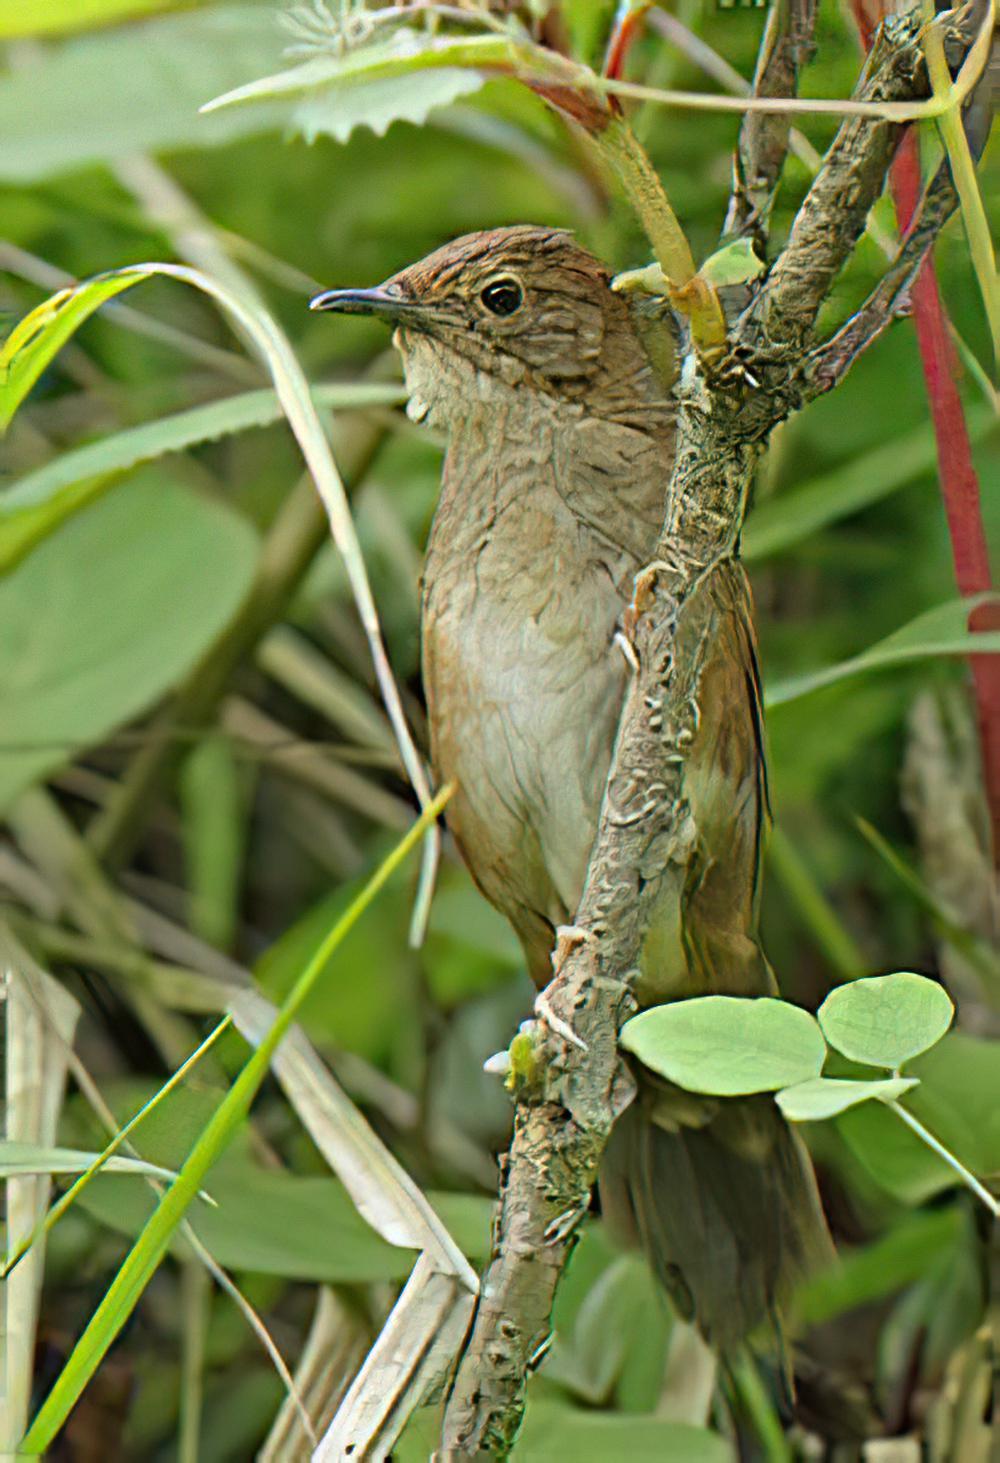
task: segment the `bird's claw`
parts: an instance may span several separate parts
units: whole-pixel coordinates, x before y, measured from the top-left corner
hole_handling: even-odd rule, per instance
[[[575,1033],[570,1025],[555,1013],[543,993],[536,998],[534,1010],[537,1016],[553,1032],[567,1042],[585,1053],[589,1051],[587,1043]]]
[[[557,973],[568,956],[581,945],[593,941],[595,937],[591,931],[581,926],[571,925],[563,925],[556,928],[556,943],[550,957],[553,969]]]
[[[577,1206],[564,1211],[549,1223],[544,1231],[543,1237],[546,1244],[551,1245],[561,1243],[573,1230],[578,1224],[586,1212],[585,1208]]]

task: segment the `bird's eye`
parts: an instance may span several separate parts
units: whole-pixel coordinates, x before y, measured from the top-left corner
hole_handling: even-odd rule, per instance
[[[481,292],[480,298],[484,306],[492,313],[498,316],[510,316],[519,309],[523,301],[523,292],[517,281],[511,278],[501,278],[493,281],[486,285]]]

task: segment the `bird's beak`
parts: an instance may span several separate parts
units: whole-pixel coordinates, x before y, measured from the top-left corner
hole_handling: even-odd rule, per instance
[[[374,315],[394,324],[402,323],[419,309],[419,302],[406,299],[383,286],[366,289],[329,290],[319,293],[310,300],[309,307],[311,311],[332,311],[341,313]]]

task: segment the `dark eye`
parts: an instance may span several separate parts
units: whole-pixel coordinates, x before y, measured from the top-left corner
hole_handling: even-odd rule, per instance
[[[521,287],[514,279],[506,278],[492,281],[483,288],[480,297],[484,306],[494,314],[500,316],[510,316],[519,309],[523,301],[523,293]]]

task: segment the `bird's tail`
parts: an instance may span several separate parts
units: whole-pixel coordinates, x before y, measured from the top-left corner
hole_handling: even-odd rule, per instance
[[[613,1229],[641,1248],[682,1314],[696,1323],[708,1342],[725,1354],[763,1322],[774,1322],[799,1279],[833,1259],[833,1248],[825,1222],[810,1161],[799,1136],[786,1123],[771,1098],[699,1099],[647,1080],[643,1072],[637,1100],[616,1123],[601,1173],[602,1207]]]

